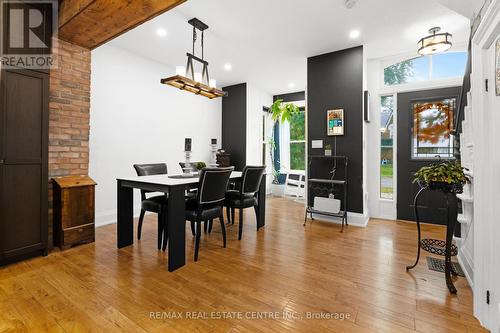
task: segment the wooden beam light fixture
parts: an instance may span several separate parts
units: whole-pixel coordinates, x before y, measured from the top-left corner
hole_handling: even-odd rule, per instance
[[[210,79],[208,68],[209,63],[204,58],[204,31],[209,27],[204,23],[195,17],[187,22],[193,26],[193,44],[192,53],[187,52],[187,63],[186,67],[178,66],[176,69],[176,75],[166,78],[161,79],[160,83],[169,85],[179,89],[183,90],[212,99],[214,98],[227,96],[228,93],[216,88],[216,81]],[[201,31],[201,47],[202,51],[201,58],[195,55],[195,45],[197,38],[197,30]],[[203,69],[201,75],[195,74],[193,61],[203,64]]]

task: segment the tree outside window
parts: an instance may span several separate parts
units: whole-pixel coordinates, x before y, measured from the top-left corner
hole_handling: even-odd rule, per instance
[[[290,169],[295,170],[305,170],[305,150],[306,146],[305,135],[305,112],[301,111],[301,112],[293,114],[290,119]]]

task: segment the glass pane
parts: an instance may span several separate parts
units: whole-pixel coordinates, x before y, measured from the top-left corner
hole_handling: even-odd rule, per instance
[[[298,112],[300,113],[293,114],[290,120],[290,140],[293,141],[298,141],[305,140],[305,112]]]
[[[453,129],[453,122],[456,102],[455,98],[441,100],[413,103],[412,107],[414,123],[413,128],[413,137],[412,158],[453,158],[454,139],[451,133]]]
[[[454,52],[452,53],[445,53],[433,55],[433,66],[432,78],[435,79],[447,78],[460,77],[464,76],[467,59],[467,52]]]
[[[395,85],[422,81],[426,81],[430,79],[430,60],[429,56],[426,56],[408,60],[389,66],[384,69],[384,81],[385,85]]]
[[[305,142],[301,142],[299,143],[291,143],[290,146],[290,166],[291,170],[305,170]]]
[[[381,136],[380,169],[380,197],[386,199],[393,199],[394,186],[393,175],[393,141],[395,128],[394,127],[394,96],[383,96],[381,99],[381,130],[380,128]]]

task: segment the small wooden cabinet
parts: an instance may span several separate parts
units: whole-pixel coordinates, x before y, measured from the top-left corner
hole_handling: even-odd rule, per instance
[[[96,183],[88,176],[69,176],[54,178],[54,245],[64,249],[80,244],[91,243],[95,241],[95,187]]]

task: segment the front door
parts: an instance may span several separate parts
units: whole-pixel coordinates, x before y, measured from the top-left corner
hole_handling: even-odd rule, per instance
[[[417,183],[413,183],[414,173],[422,167],[442,159],[453,159],[454,147],[454,139],[450,132],[452,131],[455,117],[458,107],[460,87],[456,87],[398,94],[398,113],[397,126],[398,130],[397,159],[398,166],[397,179],[398,188],[397,203],[397,219],[415,221],[413,199],[420,188]],[[444,197],[441,193],[433,191],[425,191],[419,198],[419,215],[421,222],[436,224],[446,224],[446,205]]]

